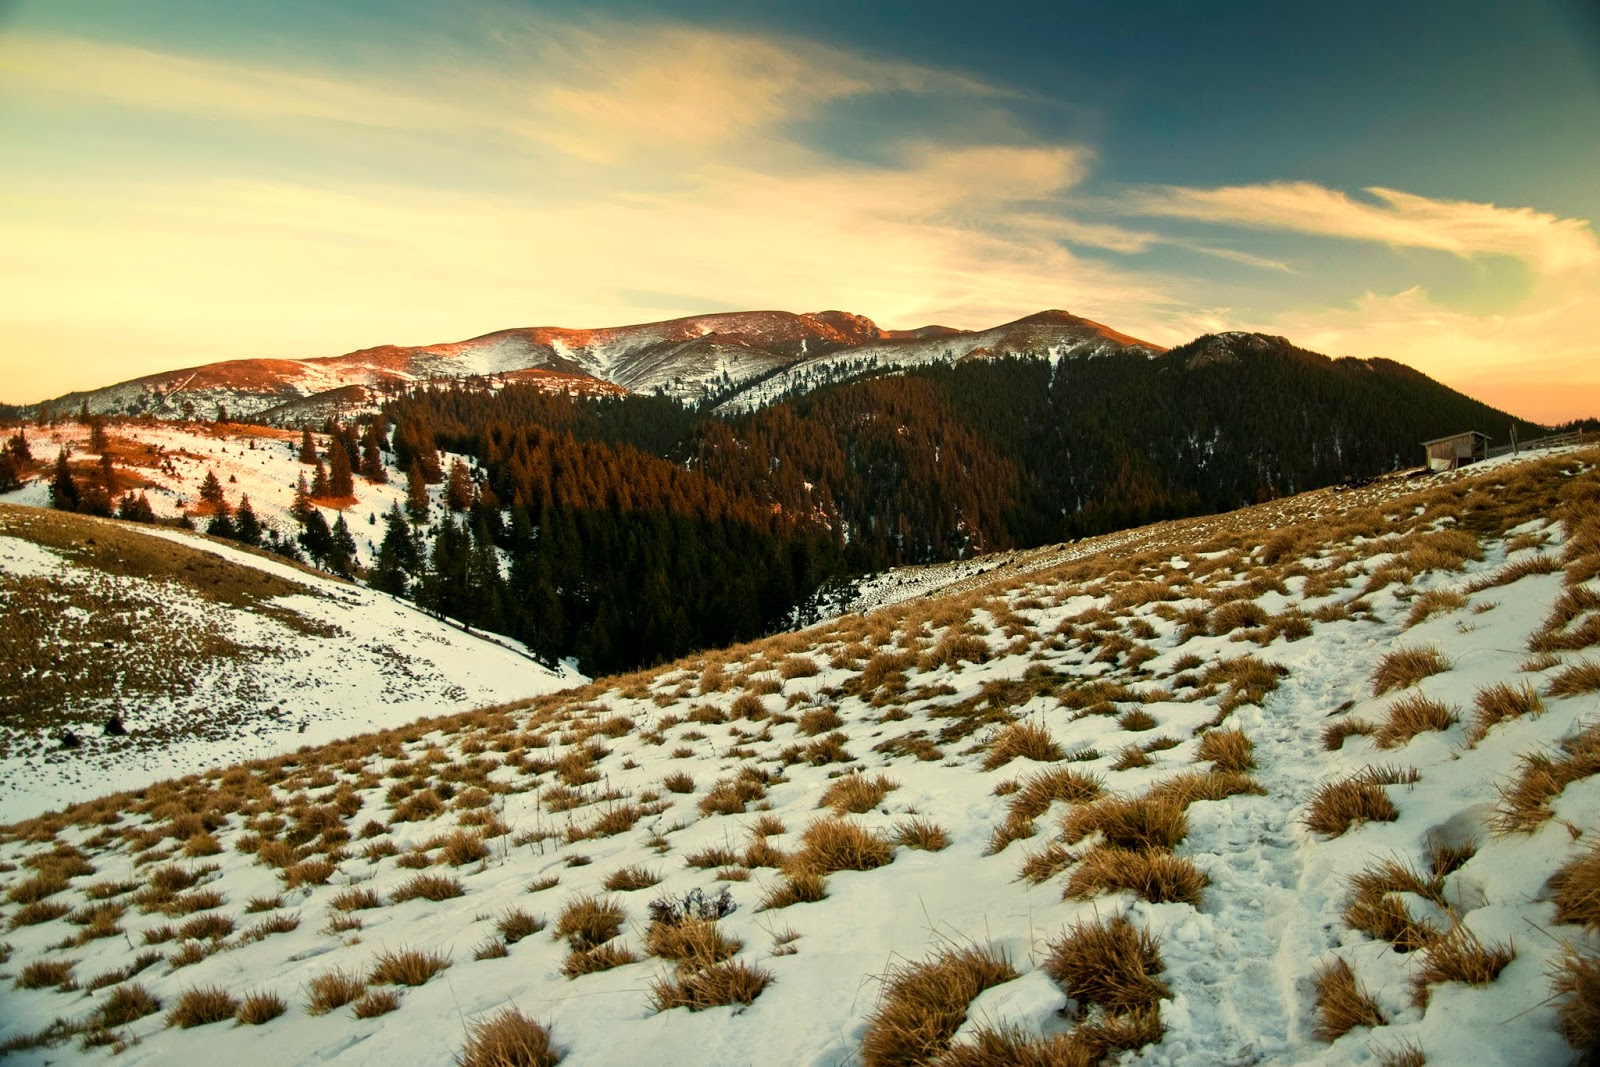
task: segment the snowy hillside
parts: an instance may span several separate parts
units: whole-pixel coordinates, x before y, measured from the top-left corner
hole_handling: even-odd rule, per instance
[[[193,512],[201,529],[206,522],[199,494],[208,470],[216,475],[229,508],[236,508],[246,496],[258,518],[287,535],[298,528],[290,512],[300,476],[312,481],[312,466],[299,462],[300,433],[252,425],[118,420],[107,423],[107,433],[120,487],[144,493],[158,519],[174,519]],[[383,533],[382,520],[391,507],[406,505],[407,482],[387,455],[386,481],[381,483],[356,475],[352,499],[319,501],[325,520],[332,525],[342,514],[352,533],[361,566],[371,565]],[[64,446],[73,457],[74,471],[93,477],[95,462],[90,451],[90,429],[73,421],[49,427],[26,427],[30,449],[43,464],[36,477],[12,493],[0,494],[0,502],[49,508],[50,463]],[[430,511],[436,522],[444,516],[444,485],[430,486]],[[327,457],[330,440],[326,434],[312,434],[318,456]],[[444,453],[443,464],[467,459]]]
[[[1600,454],[1587,452],[1303,495],[1227,515],[1161,524],[1046,568],[1024,558],[967,588],[531,701],[399,727],[106,799],[9,829],[0,845],[4,974],[0,1037],[15,1062],[284,1063],[843,1064],[1564,1064],[1598,1035],[1600,827]]]
[[[393,598],[328,578],[272,558],[194,535],[32,508],[0,505],[0,617],[5,620],[0,669],[0,820],[11,821],[119,789],[402,723],[449,708],[468,708],[552,691],[583,680],[544,668],[512,642],[466,634]],[[121,732],[105,729],[113,714],[120,718]]]

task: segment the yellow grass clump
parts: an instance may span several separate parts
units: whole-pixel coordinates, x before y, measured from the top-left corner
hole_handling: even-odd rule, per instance
[[[906,963],[892,967],[884,977],[884,993],[869,1019],[860,1054],[864,1067],[911,1067],[926,1063],[947,1049],[951,1039],[966,1017],[967,1008],[973,998],[986,989],[1017,977],[1017,973],[1003,953],[991,948],[974,946],[965,948],[948,947],[927,961]]]

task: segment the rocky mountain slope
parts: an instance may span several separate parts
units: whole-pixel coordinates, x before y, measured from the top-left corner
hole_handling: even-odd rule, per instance
[[[852,1064],[1563,1064],[1600,1034],[1597,946],[1600,663],[1600,455],[1591,451],[1313,494],[1010,558],[963,589],[525,702],[419,722],[101,799],[7,829],[0,842],[4,974],[0,1040],[18,1064],[81,1060],[272,1063]]]
[[[269,423],[299,425],[340,413],[368,410],[379,395],[426,381],[477,378],[533,384],[550,391],[586,395],[659,391],[679,399],[730,398],[744,386],[787,372],[780,385],[789,389],[795,380],[827,378],[849,352],[864,365],[885,369],[984,354],[1027,352],[1060,354],[1132,349],[1153,353],[1161,349],[1063,312],[1046,312],[977,334],[934,325],[913,330],[885,330],[864,317],[835,311],[810,314],[764,311],[695,316],[655,323],[599,329],[529,328],[504,330],[459,342],[411,347],[384,345],[335,357],[294,360],[242,359],[151,375],[99,389],[69,394],[40,406],[63,413],[76,413],[85,404],[92,414],[212,418],[219,409]]]

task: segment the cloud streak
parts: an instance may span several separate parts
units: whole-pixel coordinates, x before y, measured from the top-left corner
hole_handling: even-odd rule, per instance
[[[1503,255],[1516,257],[1551,275],[1600,269],[1600,244],[1587,220],[1563,218],[1529,208],[1504,208],[1491,204],[1434,199],[1376,186],[1364,190],[1375,202],[1364,201],[1311,182],[1274,182],[1209,189],[1169,187],[1135,194],[1128,203],[1129,213],[1375,242],[1396,246],[1437,250],[1458,256]]]

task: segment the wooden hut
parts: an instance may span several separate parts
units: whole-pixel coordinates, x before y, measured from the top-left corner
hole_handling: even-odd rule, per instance
[[[1425,451],[1427,468],[1433,472],[1446,471],[1487,458],[1489,437],[1479,431],[1467,431],[1422,442]]]

